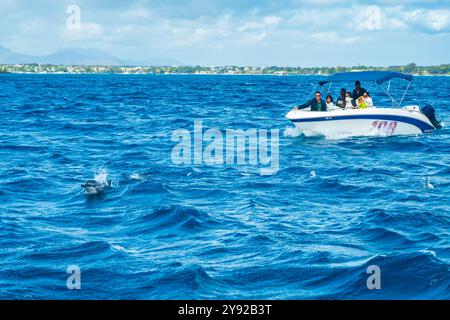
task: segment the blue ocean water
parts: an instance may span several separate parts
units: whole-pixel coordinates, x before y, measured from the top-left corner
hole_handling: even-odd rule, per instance
[[[305,138],[283,117],[292,106],[302,101],[317,77],[234,76],[39,75],[0,75],[0,299],[355,299],[450,299],[449,250],[450,205],[450,132],[448,127],[429,135],[403,137],[326,139],[321,137]],[[280,167],[276,174],[262,175],[255,165],[175,165],[171,159],[173,129],[193,130],[194,120],[202,120],[205,128],[234,129],[280,129]],[[449,121],[450,77],[420,77],[415,80],[423,102],[434,103],[439,118]],[[80,185],[100,172],[108,175],[113,187],[98,196],[86,196]],[[381,290],[367,290],[367,268],[377,264],[381,271]],[[81,290],[67,290],[68,265],[78,265],[81,271]],[[376,102],[387,100],[374,90],[372,94]]]

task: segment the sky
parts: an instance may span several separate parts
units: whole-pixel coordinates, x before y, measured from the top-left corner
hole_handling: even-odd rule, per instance
[[[420,65],[432,65],[450,63],[450,1],[416,0],[393,1],[383,0],[366,1],[306,0],[170,0],[0,0],[0,44],[18,53],[36,55],[47,55],[61,49],[77,49],[100,50],[120,58],[131,60],[144,60],[149,57],[153,57],[178,60],[188,65],[216,66],[229,65],[262,66],[339,66],[372,65],[379,66],[400,65],[414,62]]]

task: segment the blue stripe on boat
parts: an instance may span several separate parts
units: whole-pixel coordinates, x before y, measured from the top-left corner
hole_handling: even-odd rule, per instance
[[[423,132],[432,132],[435,128],[427,123],[417,119],[408,117],[388,115],[354,115],[352,116],[347,116],[323,117],[303,119],[292,119],[291,122],[305,122],[328,121],[344,120],[357,119],[370,119],[382,121],[385,120],[396,121],[410,124],[415,126],[419,128]]]

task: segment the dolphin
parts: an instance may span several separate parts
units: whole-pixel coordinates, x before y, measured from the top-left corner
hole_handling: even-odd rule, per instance
[[[101,193],[106,189],[111,187],[111,180],[107,180],[104,182],[99,182],[95,180],[87,180],[82,186],[84,190],[87,195],[93,195]]]

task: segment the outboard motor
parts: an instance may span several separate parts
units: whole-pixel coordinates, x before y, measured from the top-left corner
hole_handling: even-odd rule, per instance
[[[435,109],[430,105],[425,105],[421,110],[421,111],[430,121],[436,129],[440,129],[442,128],[441,121],[438,121],[436,118],[435,113]]]

